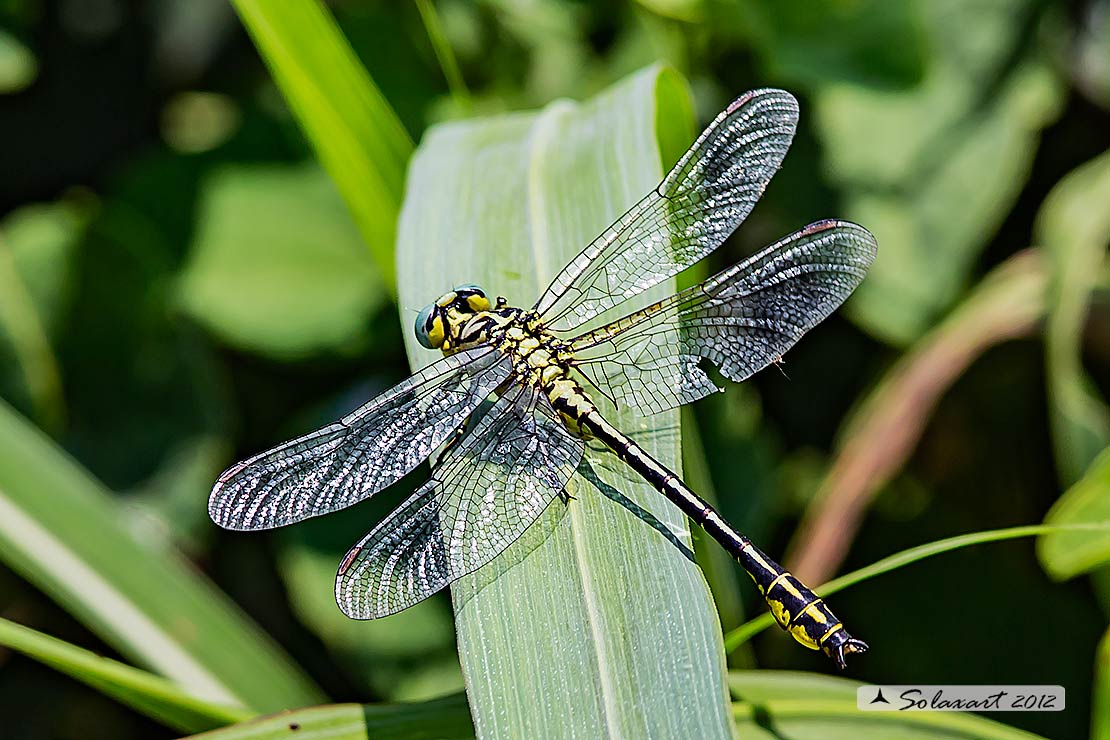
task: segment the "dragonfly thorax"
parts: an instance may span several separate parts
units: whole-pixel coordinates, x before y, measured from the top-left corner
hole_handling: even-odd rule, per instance
[[[534,313],[508,305],[504,298],[499,297],[493,306],[482,290],[475,285],[463,285],[442,296],[423,310],[417,318],[415,329],[418,339],[423,346],[440,350],[447,355],[484,344],[494,346],[510,359],[514,374],[520,383],[543,389],[556,397],[569,395],[571,389],[562,387],[568,378],[571,359],[566,344],[539,325]],[[581,394],[581,388],[574,382],[574,393]]]

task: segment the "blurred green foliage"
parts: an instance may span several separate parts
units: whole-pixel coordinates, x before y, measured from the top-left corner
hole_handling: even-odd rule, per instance
[[[403,342],[414,310],[393,296],[394,236],[412,144],[441,121],[537,108],[563,96],[585,101],[637,70],[662,61],[688,79],[701,122],[746,88],[786,86],[802,99],[802,129],[784,168],[742,230],[709,260],[713,270],[818,217],[840,216],[862,222],[878,235],[881,255],[855,300],[792,351],[785,367],[694,406],[703,452],[684,450],[728,517],[773,553],[787,549],[830,574],[951,535],[1025,524],[1106,522],[1110,344],[1106,156],[1110,145],[1110,0],[841,0],[819,4],[765,0],[641,0],[637,3],[590,3],[571,0],[285,3],[174,0],[144,3],[0,2],[0,398],[0,507],[0,617],[159,672],[174,683],[89,662],[89,656],[18,633],[0,635],[0,643],[63,661],[91,689],[14,652],[0,652],[0,710],[11,737],[158,737],[203,727],[189,718],[240,716],[202,703],[182,666],[198,660],[245,706],[258,711],[320,700],[314,682],[332,701],[424,701],[462,688],[449,599],[440,597],[380,623],[348,623],[330,603],[331,579],[341,553],[420,479],[420,474],[353,510],[268,536],[216,532],[205,516],[207,489],[224,465],[336,417],[408,374]],[[1066,713],[1005,715],[1004,722],[1050,737],[1106,736],[1110,551],[1104,529],[1044,536],[1036,557],[1027,541],[976,546],[874,578],[837,594],[837,609],[874,648],[850,672],[862,681],[905,683],[1061,683],[1069,689]],[[309,710],[325,730],[470,733],[459,696],[413,708],[351,706]],[[89,573],[133,606],[190,660],[158,662],[158,648],[81,594]],[[738,723],[755,737],[784,695],[835,701],[821,686],[792,683],[753,706],[741,694],[774,686],[758,676],[732,686]],[[823,662],[768,631],[732,660],[824,672]],[[708,568],[725,628],[741,623],[754,593],[735,568]],[[1020,276],[1007,295],[1030,298],[1007,314],[983,311],[983,276]],[[835,548],[796,526],[809,509],[847,537]],[[818,735],[841,709],[792,717]],[[452,285],[475,277],[431,272],[427,280]],[[474,172],[469,199],[494,191]],[[844,460],[876,464],[844,478]],[[890,426],[864,424],[873,411]]]
[[[382,307],[384,287],[331,181],[318,167],[307,165],[270,165],[263,167],[241,167],[218,170],[205,185],[193,248],[181,275],[181,309],[234,347],[287,360],[327,351],[358,352],[358,341],[366,342],[367,318]]]

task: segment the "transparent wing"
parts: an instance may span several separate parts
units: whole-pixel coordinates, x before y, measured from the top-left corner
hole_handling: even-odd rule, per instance
[[[232,466],[221,475],[210,494],[209,515],[216,524],[229,529],[250,530],[273,528],[350,506],[395,482],[425,460],[511,373],[511,365],[505,355],[490,347],[479,347],[438,360],[337,422]]]
[[[589,245],[563,269],[534,307],[546,327],[556,331],[570,330],[685,269],[719,246],[745,219],[780,166],[793,137],[798,117],[797,100],[786,91],[765,89],[750,92],[736,100],[716,118],[657,187]]]
[[[451,449],[430,480],[348,552],[336,576],[336,601],[345,614],[356,619],[372,619],[392,614],[420,601],[464,575],[485,565],[520,537],[560,493],[582,457],[585,444],[570,434],[542,392],[520,385],[499,399],[456,448]]]
[[[616,402],[628,405],[647,415],[699,399],[719,389],[698,365],[704,359],[711,361],[729,380],[742,381],[778,359],[808,330],[820,322],[839,306],[861,282],[877,251],[875,239],[866,229],[852,223],[828,220],[812,224],[700,284],[597,330],[578,337],[571,343],[577,368]]]

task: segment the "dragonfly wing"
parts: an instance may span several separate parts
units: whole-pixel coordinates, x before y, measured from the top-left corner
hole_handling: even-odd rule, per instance
[[[794,135],[798,116],[797,100],[784,90],[754,90],[737,99],[714,120],[655,190],[650,193],[596,239],[563,269],[534,307],[542,322],[553,331],[565,331],[576,327],[685,269],[718,247],[748,215],[783,160]]]
[[[511,363],[494,348],[480,347],[440,359],[337,422],[232,466],[220,476],[209,497],[209,515],[216,524],[229,529],[252,530],[273,528],[350,506],[397,481],[430,455],[511,373]]]
[[[602,328],[579,337],[571,343],[577,367],[618,404],[627,404],[647,415],[693,401],[719,389],[698,364],[707,359],[731,380],[742,381],[780,358],[806,332],[833,312],[858,287],[875,256],[878,245],[870,232],[854,223],[828,220],[809,225],[746,260],[693,287]]]
[[[336,601],[345,614],[358,620],[387,616],[421,601],[458,578],[487,564],[518,539],[560,493],[581,459],[585,443],[570,434],[546,398],[536,390],[519,385],[498,399],[457,447],[450,450],[429,481],[349,551],[339,569],[336,581]]]

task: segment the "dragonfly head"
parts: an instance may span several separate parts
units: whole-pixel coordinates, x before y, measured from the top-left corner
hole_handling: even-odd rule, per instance
[[[490,300],[479,286],[472,284],[465,284],[456,287],[427,306],[418,314],[415,324],[415,333],[420,344],[429,349],[441,349],[446,350],[458,342],[463,327],[476,314],[488,311],[492,308]]]

